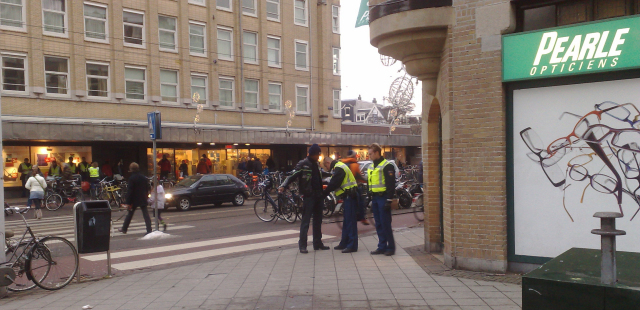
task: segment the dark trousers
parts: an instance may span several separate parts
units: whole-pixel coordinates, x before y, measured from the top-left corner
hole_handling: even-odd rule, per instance
[[[384,210],[384,207],[387,200],[386,197],[382,196],[372,195],[372,210],[374,215],[376,231],[378,236],[379,241],[378,246],[378,250],[383,251],[395,251],[395,242],[394,240],[391,222],[392,222],[391,210]]]
[[[150,216],[149,215],[148,210],[146,205],[142,205],[144,206],[132,206],[132,210],[128,212],[123,223],[122,231],[125,232],[127,231],[131,221],[136,208],[140,207],[146,226],[147,233],[148,233],[152,232]]]
[[[311,218],[313,215],[313,242],[314,248],[323,245],[321,228],[323,215],[322,213],[323,209],[323,198],[320,192],[309,196],[305,196],[303,200],[303,215],[300,230],[299,249],[307,249],[307,237]]]
[[[170,172],[171,171],[161,171],[160,174],[160,179],[167,179]]]
[[[347,197],[349,196],[343,198],[343,215],[344,213],[342,235],[339,245],[341,247],[357,250],[358,246],[357,222],[356,213],[358,199],[355,197]]]
[[[21,179],[22,183],[23,192],[22,193],[22,197],[28,197],[30,191],[25,187],[28,177],[27,177],[23,175],[25,177]]]

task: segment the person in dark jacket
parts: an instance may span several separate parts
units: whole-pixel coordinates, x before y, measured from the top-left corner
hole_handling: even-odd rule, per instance
[[[368,148],[368,154],[373,162],[372,166],[368,169],[368,186],[370,194],[372,198],[372,209],[374,216],[376,229],[379,241],[377,250],[371,252],[372,256],[382,254],[390,256],[395,254],[395,245],[391,222],[391,205],[395,192],[396,182],[394,166],[381,155],[381,148],[379,144],[375,143]]]
[[[268,167],[269,171],[273,172],[276,171],[276,164],[272,157],[271,156],[267,159],[266,163],[267,167]]]
[[[147,178],[140,173],[138,163],[132,162],[129,167],[129,171],[131,175],[128,182],[128,189],[125,201],[124,207],[127,207],[128,213],[125,218],[122,228],[118,229],[119,232],[126,234],[136,208],[140,207],[146,226],[147,233],[151,233],[152,231],[150,218],[147,207],[147,200],[150,190],[150,186]]]
[[[252,173],[254,172],[254,162],[252,156],[250,155],[246,163],[246,167],[245,167],[247,172]]]
[[[261,174],[263,171],[263,167],[262,163],[258,157],[254,158],[253,169],[255,174]]]
[[[301,253],[308,254],[307,245],[307,237],[311,218],[313,215],[313,246],[314,250],[327,250],[331,249],[322,243],[322,233],[321,229],[323,213],[323,192],[322,175],[319,168],[318,162],[321,151],[320,147],[316,143],[310,147],[307,158],[299,162],[296,166],[292,175],[288,177],[285,181],[279,188],[279,192],[284,192],[284,190],[291,182],[298,181],[300,192],[303,196],[303,215],[300,228],[299,249]]]

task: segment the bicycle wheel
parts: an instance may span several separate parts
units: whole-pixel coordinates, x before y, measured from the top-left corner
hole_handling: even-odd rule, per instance
[[[47,290],[57,290],[62,288],[69,284],[73,279],[77,272],[78,266],[78,256],[75,247],[66,239],[59,237],[50,236],[42,239],[35,244],[31,250],[30,258],[27,263],[27,268],[35,284],[40,287]]]
[[[297,220],[297,215],[295,213],[293,204],[286,198],[283,197],[282,199],[279,199],[278,203],[280,207],[281,215],[288,223],[293,223]]]
[[[415,218],[420,222],[424,221],[424,206],[417,206],[419,207],[414,207],[414,211],[413,213]]]
[[[16,276],[12,284],[7,287],[9,291],[19,292],[20,291],[25,291],[33,288],[37,285],[28,278],[26,270],[26,258],[28,254],[28,251],[23,254],[23,252],[27,244],[23,244],[13,248],[9,248],[5,251],[6,257],[10,259],[7,263],[10,263],[16,275]]]
[[[262,186],[256,185],[252,188],[252,192],[253,196],[259,197],[262,196],[263,192],[264,192],[264,188]]]
[[[254,207],[254,211],[257,217],[261,220],[265,222],[269,222],[273,220],[276,216],[275,212],[275,208],[273,206],[269,205],[269,202],[265,199],[260,199],[255,202]]]
[[[52,194],[48,196],[47,195],[45,202],[45,206],[48,210],[52,211],[56,211],[57,210],[63,206],[63,198],[58,194]]]
[[[336,206],[335,202],[331,199],[325,198],[323,202],[323,216],[326,217],[331,217],[333,214],[335,210]]]

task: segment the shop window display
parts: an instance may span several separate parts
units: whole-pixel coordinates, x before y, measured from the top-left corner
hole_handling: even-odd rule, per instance
[[[29,147],[25,146],[4,146],[2,155],[5,159],[4,166],[4,187],[19,187],[23,185],[20,178],[20,166],[23,162],[24,158],[29,158]]]
[[[172,168],[168,176],[169,180],[170,179],[176,180],[175,167],[176,167],[175,163],[174,148],[157,148],[155,158],[153,158],[152,153],[152,148],[147,148],[147,167],[148,175],[153,175],[153,171],[154,165],[157,165],[159,161],[163,159],[163,155],[167,155],[167,158],[171,164]],[[157,172],[160,175],[160,168],[158,165]]]
[[[56,161],[59,166],[68,161],[68,157],[72,157],[75,164],[80,163],[83,157],[90,163],[92,162],[92,158],[91,147],[87,146],[33,146],[29,148],[31,154],[30,159],[32,163],[37,164],[45,175],[49,175],[49,170],[51,166],[51,162]]]

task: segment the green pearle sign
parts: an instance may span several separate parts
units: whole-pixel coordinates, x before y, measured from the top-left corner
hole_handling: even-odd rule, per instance
[[[541,31],[514,34],[503,36],[503,82],[593,73],[636,68],[640,68],[640,16],[627,17],[571,26],[546,29]]]

